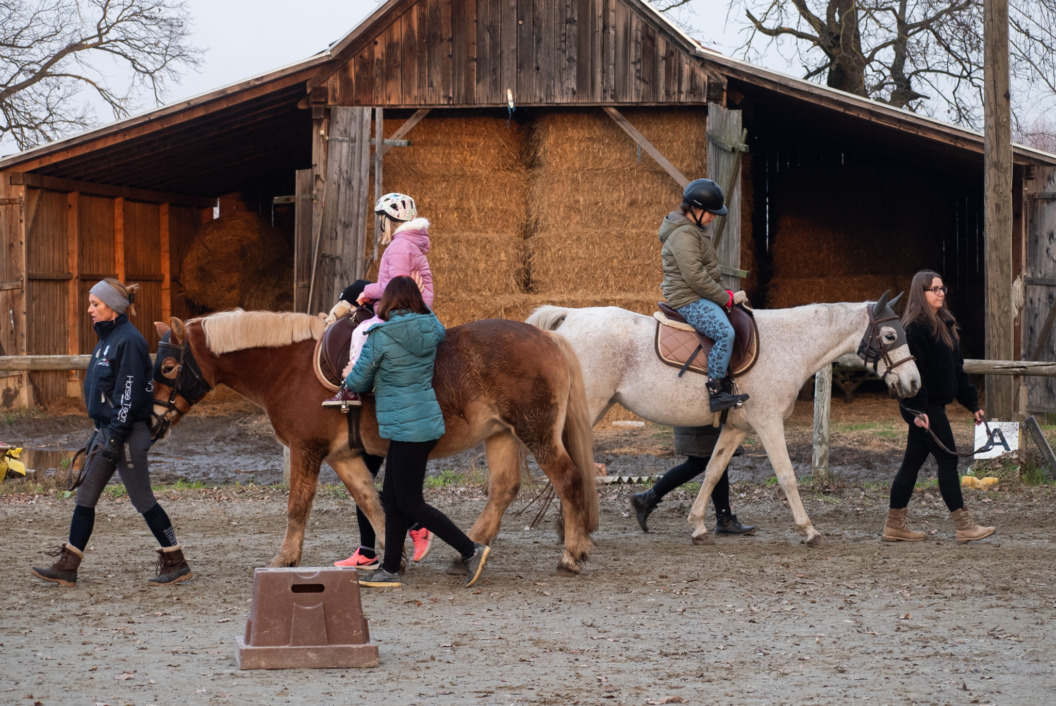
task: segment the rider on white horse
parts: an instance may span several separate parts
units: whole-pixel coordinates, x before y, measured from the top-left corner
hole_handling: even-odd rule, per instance
[[[707,387],[710,397],[710,410],[715,412],[741,405],[749,396],[732,394],[732,381],[728,371],[733,349],[735,333],[727,315],[733,305],[733,292],[723,288],[718,260],[708,225],[718,216],[728,213],[721,188],[711,179],[696,179],[688,184],[683,193],[683,202],[680,209],[667,215],[660,226],[659,235],[662,246],[663,281],[661,288],[668,305],[677,310],[682,317],[699,332],[712,339],[715,343],[708,355],[708,376]]]

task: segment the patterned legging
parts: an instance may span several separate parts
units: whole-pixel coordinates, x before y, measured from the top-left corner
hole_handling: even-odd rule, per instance
[[[726,376],[731,358],[735,332],[726,314],[721,306],[709,300],[701,299],[677,309],[680,315],[699,332],[712,339],[715,343],[708,355],[708,377],[717,380]]]

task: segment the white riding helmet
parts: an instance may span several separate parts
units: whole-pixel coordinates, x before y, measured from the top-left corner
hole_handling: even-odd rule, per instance
[[[410,196],[399,193],[390,193],[381,197],[378,201],[374,209],[376,214],[385,214],[394,219],[400,221],[411,221],[417,217],[417,210],[414,200]]]

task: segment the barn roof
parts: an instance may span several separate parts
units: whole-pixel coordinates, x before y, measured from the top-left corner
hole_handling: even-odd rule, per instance
[[[424,0],[388,0],[330,49],[298,63],[63,140],[0,159],[0,169],[163,192],[201,196],[216,196],[240,190],[261,175],[311,167],[311,111],[304,108],[308,91],[348,64],[353,53],[383,30],[390,15]],[[842,133],[872,141],[888,142],[893,149],[921,151],[937,158],[976,162],[984,147],[982,134],[740,61],[705,48],[642,0],[615,0],[662,32],[665,41],[700,64],[708,76],[724,80],[732,108],[740,95],[799,125],[835,125]],[[1017,164],[1056,165],[1056,156],[1016,144],[1013,157]],[[453,107],[448,101],[430,107]],[[618,103],[635,104],[635,100],[622,100]],[[450,0],[427,0],[434,4]]]

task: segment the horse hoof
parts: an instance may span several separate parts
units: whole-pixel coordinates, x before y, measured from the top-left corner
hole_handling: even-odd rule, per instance
[[[692,543],[695,545],[702,546],[713,545],[714,543],[710,533],[705,533],[700,535],[696,535],[692,537]]]
[[[569,577],[576,576],[580,573],[581,569],[578,565],[569,565],[562,561],[558,566],[556,572],[557,575]]]
[[[270,562],[269,567],[274,568],[287,568],[299,566],[299,561],[289,560],[279,556],[277,556]]]
[[[808,546],[816,548],[822,546],[823,542],[823,538],[820,533],[816,533],[812,536],[811,536],[804,540],[804,543]]]

